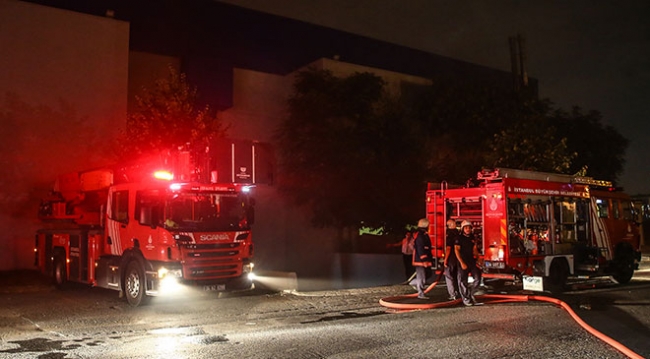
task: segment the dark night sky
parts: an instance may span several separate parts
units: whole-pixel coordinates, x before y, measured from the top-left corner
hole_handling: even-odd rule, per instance
[[[627,152],[625,169],[620,182],[630,194],[650,193],[650,162],[646,159],[650,142],[650,121],[645,120],[650,110],[650,0],[598,0],[500,0],[496,1],[474,0],[453,1],[439,0],[219,0],[227,3],[300,20],[507,71],[510,67],[508,37],[520,33],[525,37],[528,57],[528,73],[539,80],[540,97],[551,99],[558,107],[569,111],[574,104],[586,110],[596,110],[602,112],[605,123],[613,126],[631,142]]]

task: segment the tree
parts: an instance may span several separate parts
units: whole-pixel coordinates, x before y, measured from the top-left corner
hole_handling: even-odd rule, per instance
[[[467,179],[474,176],[479,169],[490,164],[494,134],[503,129],[511,127],[516,121],[515,114],[517,106],[512,90],[495,87],[492,83],[471,79],[445,78],[434,78],[432,85],[420,98],[416,103],[414,115],[421,127],[420,134],[424,142],[422,146],[428,155],[426,181],[433,182],[446,181],[452,183],[465,183]]]
[[[549,115],[551,111],[551,101],[533,99],[521,100],[515,114],[517,119],[515,123],[496,131],[491,144],[491,153],[488,157],[488,165],[495,167],[503,167],[535,171],[559,173],[567,173],[576,154],[567,148],[568,137],[559,137],[559,132]]]
[[[404,159],[415,151],[409,142],[412,126],[408,125],[399,102],[389,98],[384,91],[384,82],[380,77],[367,73],[357,73],[345,78],[337,78],[330,71],[309,69],[298,74],[294,87],[294,95],[289,101],[289,116],[280,126],[277,136],[282,174],[279,180],[279,189],[296,204],[306,206],[312,210],[312,221],[314,225],[342,227],[358,225],[361,221],[377,225],[387,220],[406,217],[399,188],[413,188],[405,183],[416,181],[409,171],[417,173],[411,161]]]
[[[383,91],[384,83],[381,78],[367,73],[338,78],[328,71],[309,70],[298,74],[293,95],[289,102],[289,116],[279,129],[278,140],[281,167],[280,190],[297,204],[311,208],[313,223],[322,226],[354,226],[361,222],[372,223],[393,222],[396,229],[421,215],[421,203],[426,183],[446,181],[451,184],[464,184],[483,167],[501,167],[559,173],[575,173],[586,165],[593,170],[589,175],[611,171],[601,179],[610,178],[622,168],[621,162],[627,141],[612,128],[601,124],[596,112],[585,115],[575,109],[571,116],[555,109],[551,101],[497,87],[490,83],[471,80],[435,79],[432,86],[415,98],[392,98]]]
[[[443,79],[435,82],[431,88],[418,104],[416,116],[420,119],[427,139],[425,146],[430,154],[428,180],[434,182],[444,180],[462,184],[481,167],[506,167],[529,170],[563,173],[575,173],[585,166],[589,167],[591,176],[614,180],[621,171],[627,142],[612,126],[602,126],[599,112],[593,111],[586,115],[576,108],[570,115],[555,107],[549,99],[539,99],[529,94],[515,93],[509,89],[500,89],[491,84],[473,80],[461,81]]]
[[[567,137],[567,149],[577,155],[568,169],[569,173],[577,173],[582,167],[587,167],[587,175],[598,179],[609,180],[616,182],[622,173],[625,162],[625,154],[629,141],[625,138],[613,127],[602,123],[602,114],[597,111],[590,111],[586,114],[578,107],[574,107],[570,113],[559,110],[554,114],[553,125]]]
[[[144,88],[141,95],[136,97],[137,105],[136,110],[128,114],[126,128],[119,141],[118,154],[122,159],[129,159],[136,156],[182,146],[188,143],[209,143],[212,139],[225,136],[227,129],[216,116],[207,105],[199,109],[197,103],[197,89],[187,82],[185,74],[179,73],[170,66],[168,78],[159,79],[154,83],[152,88]]]

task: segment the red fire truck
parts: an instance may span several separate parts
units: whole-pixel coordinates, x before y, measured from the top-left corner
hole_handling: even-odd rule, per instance
[[[620,283],[629,282],[641,258],[638,224],[634,220],[634,209],[630,197],[611,186],[610,182],[575,176],[500,168],[495,170],[479,172],[477,177],[478,185],[452,188],[444,183],[440,185],[429,184],[426,199],[426,212],[431,225],[429,230],[436,256],[440,261],[444,254],[445,223],[449,219],[459,221],[470,220],[479,242],[484,280],[497,283],[508,281],[524,284],[524,288],[535,290],[562,291],[569,276],[611,276]]]
[[[60,287],[69,281],[121,291],[130,305],[136,306],[147,301],[149,297],[163,294],[188,284],[207,290],[243,290],[252,288],[253,250],[251,227],[253,220],[253,199],[248,197],[251,185],[231,182],[215,183],[216,171],[207,171],[194,163],[207,161],[194,161],[189,151],[177,151],[126,166],[116,166],[66,174],[58,177],[50,197],[42,202],[39,215],[44,227],[36,233],[35,257],[36,265],[42,273],[53,276],[56,285]]]

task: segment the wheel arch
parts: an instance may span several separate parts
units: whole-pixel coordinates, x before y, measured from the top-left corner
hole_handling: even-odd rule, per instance
[[[120,263],[120,288],[123,292],[124,290],[126,271],[127,267],[130,262],[135,261],[139,263],[142,267],[145,273],[153,268],[150,262],[146,259],[141,251],[138,247],[133,247],[125,250],[122,256]]]
[[[547,277],[550,275],[551,268],[554,264],[557,265],[565,265],[569,275],[575,275],[574,266],[574,255],[560,255],[558,256],[548,256],[544,257],[544,276]]]

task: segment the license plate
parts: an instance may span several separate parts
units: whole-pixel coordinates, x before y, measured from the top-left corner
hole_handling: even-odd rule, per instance
[[[203,288],[204,291],[224,291],[226,288],[225,284],[216,284],[214,285],[204,285]]]
[[[523,289],[526,290],[537,291],[541,292],[544,291],[543,284],[543,278],[538,276],[523,276]]]

